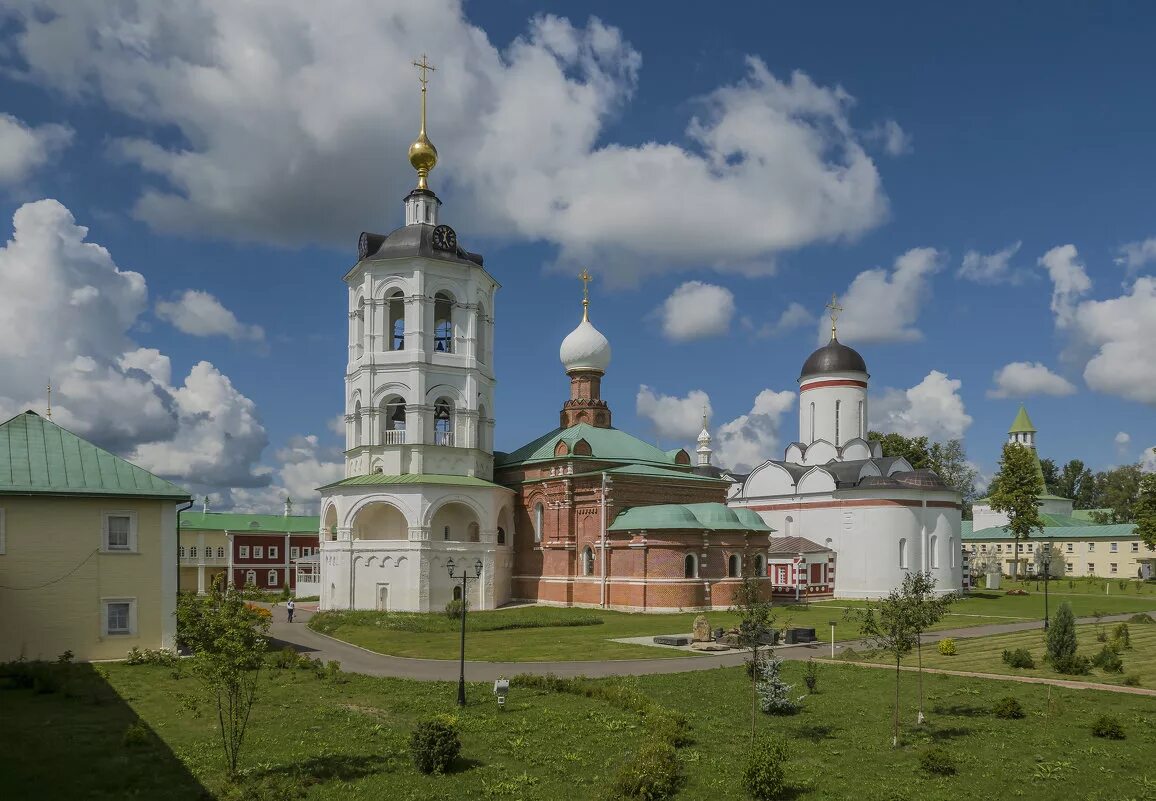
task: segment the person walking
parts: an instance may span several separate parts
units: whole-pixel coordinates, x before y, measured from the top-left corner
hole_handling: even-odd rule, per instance
[[[295,606],[294,602],[291,597],[286,603],[287,615],[287,622],[292,624],[294,616]]]

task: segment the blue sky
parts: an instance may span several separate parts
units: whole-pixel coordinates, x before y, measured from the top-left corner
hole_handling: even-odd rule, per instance
[[[425,51],[440,68],[430,84],[430,135],[442,154],[430,185],[446,201],[441,214],[502,284],[496,315],[497,447],[510,450],[555,425],[567,389],[556,346],[580,318],[579,265],[594,273],[592,319],[613,344],[614,357],[603,387],[620,427],[669,447],[688,443],[706,392],[724,459],[778,458],[797,428],[791,396],[799,366],[818,342],[821,308],[833,292],[847,299],[845,342],[863,352],[872,374],[872,418],[883,428],[963,438],[971,458],[988,474],[1020,399],[1028,403],[1045,457],[1081,458],[1096,468],[1143,459],[1156,442],[1156,281],[1151,131],[1156,130],[1155,11],[1136,4],[1018,6],[985,2],[950,12],[923,4],[741,4],[708,15],[696,4],[589,3],[580,17],[562,3],[426,4],[419,10],[351,0],[339,13],[318,16],[307,4],[281,4],[283,23],[260,29],[258,3],[248,13],[208,2],[176,11],[117,13],[113,3],[15,3],[0,29],[0,213],[9,239],[16,210],[26,209],[22,246],[0,254],[0,279],[13,290],[0,297],[2,412],[37,401],[48,372],[57,373],[63,422],[145,464],[236,505],[263,506],[333,474],[346,347],[344,274],[361,230],[388,231],[401,224],[401,199],[413,183],[404,148],[417,131],[417,81],[407,62]],[[42,245],[79,236],[61,209],[34,202],[54,198],[120,270],[142,274],[148,299],[87,251]],[[78,304],[71,284],[90,286],[109,304]]]

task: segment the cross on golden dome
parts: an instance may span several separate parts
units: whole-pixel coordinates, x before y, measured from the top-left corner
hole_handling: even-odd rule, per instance
[[[424,53],[419,61],[411,62],[419,71],[419,81],[421,85],[421,127],[418,137],[409,148],[409,161],[418,174],[417,190],[428,190],[427,176],[437,163],[437,150],[429,139],[426,133],[426,105],[427,87],[429,80],[428,72],[437,70],[428,61]]]
[[[831,321],[831,337],[833,341],[836,337],[836,325],[838,316],[844,309],[838,302],[837,295],[833,293],[830,301],[825,307],[829,313]]]
[[[592,279],[592,277],[584,267],[582,271],[578,277],[583,281],[583,291],[584,295],[583,304],[583,320],[588,322],[589,290],[589,283]]]

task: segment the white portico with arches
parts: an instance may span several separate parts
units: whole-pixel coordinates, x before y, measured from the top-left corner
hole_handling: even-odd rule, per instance
[[[454,229],[438,220],[441,202],[427,185],[438,154],[425,132],[426,63],[422,58],[422,128],[408,155],[418,175],[417,185],[404,200],[406,224],[387,235],[362,233],[358,246],[358,261],[344,278],[348,288],[349,343],[345,385],[345,478],[321,489],[320,608],[437,611],[462,590],[450,577],[445,563],[483,564],[481,579],[468,584],[472,608],[492,608],[508,601],[513,537],[512,491],[493,484],[493,312],[498,284],[486,270],[481,256],[461,249]]]

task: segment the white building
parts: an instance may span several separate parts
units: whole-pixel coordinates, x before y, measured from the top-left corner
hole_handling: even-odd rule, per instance
[[[904,458],[884,457],[879,443],[867,440],[868,400],[868,371],[861,354],[837,341],[833,320],[831,340],[805,360],[799,380],[799,440],[788,445],[783,461],[767,460],[732,487],[728,505],[756,510],[780,537],[802,537],[835,551],[837,577],[829,577],[837,597],[881,597],[900,584],[905,574],[913,570],[930,572],[941,592],[953,592],[962,588],[961,496],[930,470],[914,470]]]
[[[386,236],[364,232],[359,240],[358,261],[345,277],[349,301],[349,352],[345,380],[346,478],[321,489],[320,608],[436,611],[461,592],[461,580],[450,578],[447,563],[478,577],[467,584],[472,608],[493,608],[509,600],[513,526],[512,491],[493,484],[493,316],[497,282],[484,268],[481,256],[463,251],[452,228],[438,221],[441,202],[427,186],[427,175],[436,163],[436,151],[425,134],[425,88],[423,84],[421,133],[410,149],[410,161],[418,173],[418,185],[405,199],[405,225]]]

